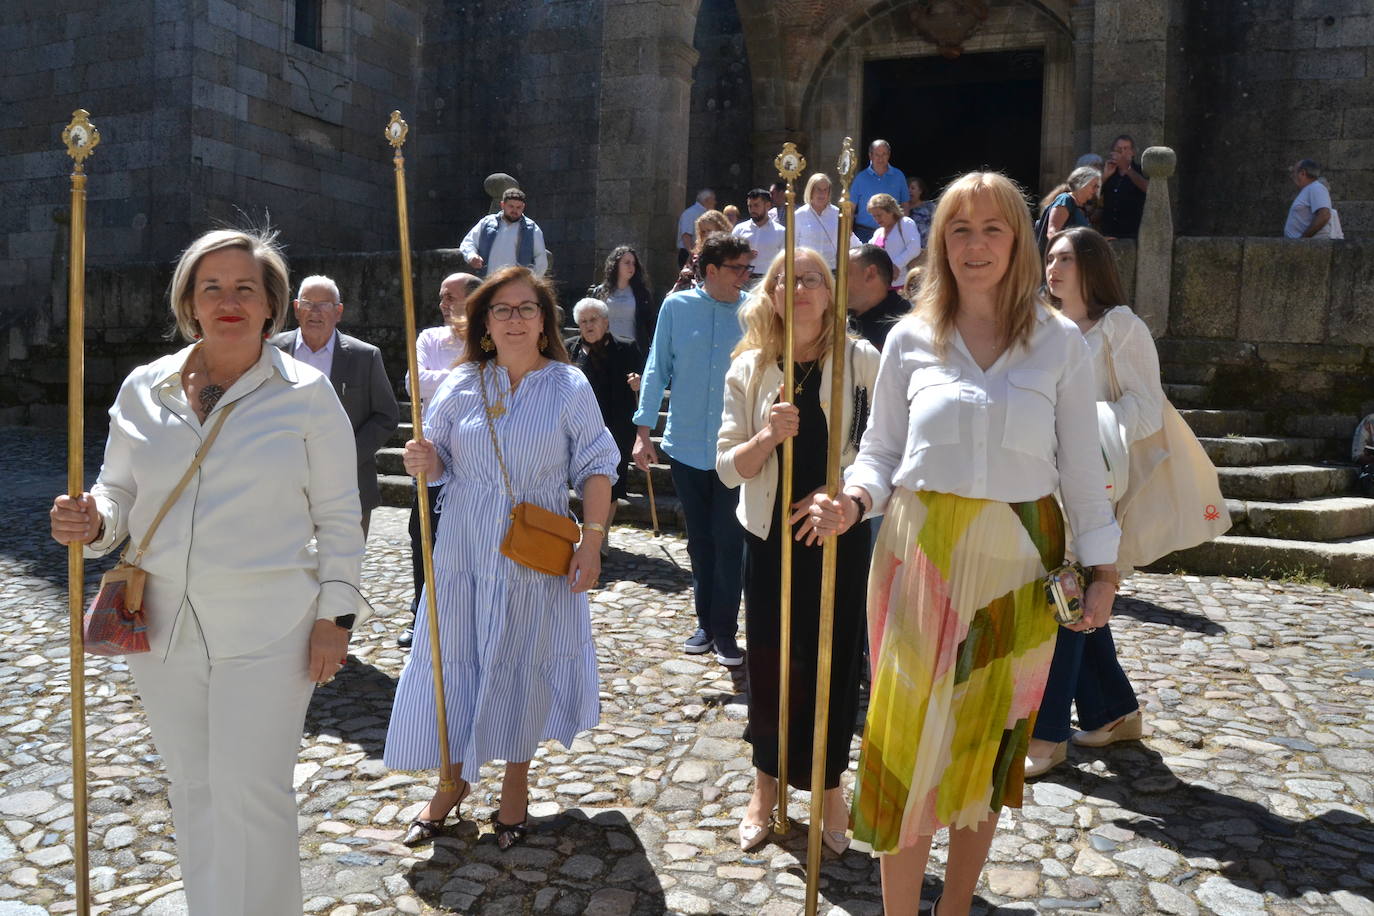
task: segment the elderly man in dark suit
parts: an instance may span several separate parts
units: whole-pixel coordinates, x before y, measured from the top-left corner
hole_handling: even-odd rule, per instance
[[[361,522],[365,537],[368,530],[371,512],[380,502],[375,455],[399,423],[399,407],[384,368],[380,352],[376,347],[335,330],[344,313],[337,284],[326,276],[311,276],[303,280],[293,305],[299,328],[274,336],[270,342],[297,360],[309,364],[329,377],[353,427],[357,452],[358,487],[362,511]]]

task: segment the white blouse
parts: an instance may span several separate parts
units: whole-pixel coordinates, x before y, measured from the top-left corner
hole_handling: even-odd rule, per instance
[[[797,246],[809,248],[819,253],[832,271],[836,269],[836,264],[839,212],[837,206],[829,205],[818,215],[813,207],[808,205],[798,208],[795,217],[795,227]],[[861,244],[858,238],[851,231],[846,251]]]
[[[1108,403],[1124,433],[1128,445],[1146,437],[1161,429],[1165,395],[1162,388],[1159,360],[1153,338],[1146,324],[1127,307],[1118,306],[1111,309],[1084,335],[1090,351],[1095,375],[1097,400]],[[1119,400],[1112,401],[1108,363],[1108,349],[1121,392]]]
[[[872,515],[882,511],[894,486],[1009,502],[1033,501],[1059,490],[1074,540],[1074,553],[1086,566],[1113,563],[1121,534],[1105,490],[1105,473],[1098,438],[1094,381],[1086,343],[1075,323],[1040,305],[1029,345],[1008,348],[986,372],[978,367],[957,331],[951,334],[943,359],[935,353],[930,325],[920,316],[909,316],[894,326],[883,351],[870,422],[858,457],[846,474],[846,484],[865,488],[873,500]]]
[[[884,240],[882,246],[893,262],[895,269],[893,287],[900,287],[904,285],[906,277],[906,270],[910,262],[921,254],[923,244],[919,229],[910,217],[903,217],[895,226],[893,232],[889,234],[886,229],[880,227],[874,234],[875,245],[880,237]]]

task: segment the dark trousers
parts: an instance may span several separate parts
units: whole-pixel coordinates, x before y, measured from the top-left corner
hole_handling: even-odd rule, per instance
[[[699,626],[710,637],[734,637],[738,629],[738,615],[741,596],[743,553],[743,530],[735,515],[739,491],[723,485],[715,471],[696,469],[669,457],[670,471],[686,521],[688,550],[692,565],[694,601]]]
[[[1104,625],[1089,635],[1059,627],[1051,667],[1033,734],[1034,738],[1054,742],[1066,741],[1070,735],[1070,706],[1076,704],[1079,728],[1086,731],[1096,730],[1136,710],[1140,706],[1132,687],[1117,659],[1114,642],[1109,627]]]
[[[421,547],[418,498],[412,504],[409,520],[409,532],[411,545],[414,591],[411,609],[413,615],[417,612],[424,583],[423,561]],[[437,533],[438,522],[441,514],[437,505],[443,486],[427,487],[431,538],[433,540]]]
[[[872,237],[876,233],[876,228],[870,227],[855,223],[853,227],[853,233],[859,239],[861,243],[867,243],[871,241]]]

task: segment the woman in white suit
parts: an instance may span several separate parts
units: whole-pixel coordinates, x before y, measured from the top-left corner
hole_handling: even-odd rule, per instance
[[[750,691],[747,736],[752,745],[756,777],[752,798],[739,827],[739,843],[747,851],[764,842],[779,792],[780,612],[781,544],[826,481],[829,424],[838,422],[846,440],[840,463],[847,466],[857,454],[881,357],[865,340],[847,339],[843,364],[845,398],[838,418],[831,414],[834,282],[819,252],[800,247],[796,252],[794,390],[785,393],[782,367],[784,288],[783,254],[777,255],[740,314],[744,332],[726,376],[723,416],[717,444],[716,470],[725,485],[742,487],[736,514],[745,530],[745,597]],[[838,854],[847,848],[848,810],[839,780],[846,768],[859,699],[864,627],[863,601],[867,585],[868,531],[860,528],[839,538],[832,658],[829,733],[825,757],[824,843]],[[808,543],[794,545],[790,658],[788,773],[790,784],[807,791],[811,785],[815,678],[799,675],[815,669],[819,628],[821,548],[812,534]],[[792,525],[781,525],[780,446],[794,438]]]
[[[818,253],[832,273],[836,268],[836,256],[838,249],[839,209],[831,203],[832,185],[828,175],[819,172],[811,175],[806,183],[803,195],[805,205],[798,209],[795,218],[795,227],[798,247],[810,249]],[[845,251],[858,247],[862,242],[851,231]]]
[[[178,329],[192,345],[131,372],[110,411],[110,431],[99,479],[80,499],[58,496],[50,513],[52,536],[61,543],[85,543],[90,556],[104,555],[126,540],[139,544],[212,426],[233,406],[198,472],[156,530],[141,563],[147,577],[144,605],[151,652],[126,657],[168,772],[181,870],[190,916],[299,916],[302,902],[296,808],[292,780],[306,710],[314,685],[331,679],[345,660],[349,630],[360,604],[357,588],[363,545],[352,429],[327,377],[264,342],[281,325],[289,299],[287,267],[271,235],[217,229],[200,237],[183,253],[173,275],[170,298]]]

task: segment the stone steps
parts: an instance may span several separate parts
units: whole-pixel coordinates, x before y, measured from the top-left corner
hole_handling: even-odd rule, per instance
[[[1275,500],[1316,499],[1350,492],[1357,474],[1354,468],[1322,465],[1294,464],[1239,467],[1218,467],[1219,481],[1223,496],[1234,499],[1253,500]]]
[[[1228,534],[1187,550],[1168,555],[1149,568],[1160,571],[1180,570],[1203,575],[1240,575],[1269,578],[1317,578],[1336,586],[1367,587],[1374,583],[1374,538],[1368,537],[1345,539],[1333,542],[1285,539]]]
[[[1374,500],[1351,496],[1336,496],[1324,498],[1286,502],[1226,500],[1233,526],[1230,535],[1259,537],[1292,540],[1331,542],[1374,535]]]
[[[1223,438],[1230,436],[1257,436],[1264,435],[1265,415],[1259,411],[1180,408],[1179,413],[1198,437]]]
[[[1324,454],[1323,440],[1308,438],[1273,438],[1250,436],[1229,436],[1224,438],[1199,437],[1199,440],[1211,461],[1217,466],[1238,467],[1282,463],[1296,460],[1307,461],[1315,459]]]

